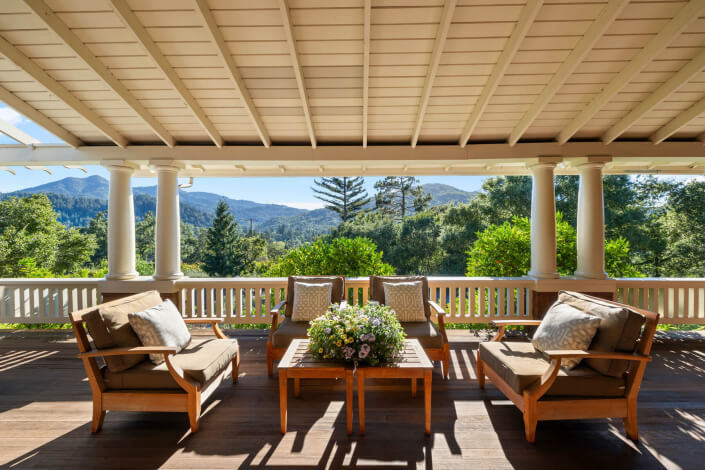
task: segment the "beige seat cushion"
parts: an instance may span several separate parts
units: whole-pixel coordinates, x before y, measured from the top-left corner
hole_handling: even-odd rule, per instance
[[[401,324],[409,339],[418,339],[421,345],[424,349],[433,348],[443,348],[443,336],[433,322],[429,320],[423,322],[405,322]]]
[[[174,356],[174,363],[184,370],[186,377],[203,385],[224,370],[238,353],[238,344],[236,340],[226,339],[208,338],[206,339],[193,339],[189,346]],[[165,363],[156,365],[150,361],[145,361],[127,370],[117,373],[105,368],[104,373],[104,382],[109,389],[181,389],[172,377]]]
[[[153,290],[127,297],[114,302],[107,306],[100,306],[98,310],[90,313],[84,317],[88,331],[97,349],[104,349],[118,347],[137,347],[142,345],[138,337],[130,325],[128,318],[129,313],[142,311],[160,304],[162,300],[158,292]],[[118,372],[126,370],[147,359],[147,355],[131,355],[129,356],[112,356],[104,358],[107,366],[112,372]]]
[[[645,320],[644,316],[631,310],[575,292],[560,291],[558,301],[571,306],[589,314],[599,317],[601,321],[596,334],[590,346],[592,350],[613,352],[613,351],[630,353],[634,352]],[[622,376],[629,365],[629,361],[601,359],[586,359],[585,364],[603,374],[618,377]]]
[[[550,364],[548,360],[528,342],[484,342],[479,344],[480,356],[487,366],[495,372],[518,394],[539,380]],[[551,396],[582,396],[605,397],[620,397],[625,395],[625,384],[624,379],[604,375],[585,365],[580,365],[571,371],[561,367],[555,382],[546,395]]]
[[[293,339],[303,339],[307,338],[307,331],[310,325],[309,322],[297,322],[293,321],[289,318],[285,318],[279,326],[272,336],[272,345],[276,348],[287,348]]]

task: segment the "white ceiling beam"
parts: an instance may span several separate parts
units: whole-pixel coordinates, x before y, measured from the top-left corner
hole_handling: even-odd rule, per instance
[[[369,82],[370,60],[371,30],[371,0],[364,0],[363,39],[363,113],[362,134],[363,132],[362,145],[366,149],[368,142],[368,121],[369,99]]]
[[[516,144],[573,72],[578,66],[629,2],[629,0],[610,0],[608,4],[602,9],[598,16],[578,42],[566,59],[562,62],[558,69],[537,99],[533,103],[512,131],[508,141],[511,146]]]
[[[60,19],[42,0],[24,0],[26,4],[45,25],[52,31],[92,70],[120,97],[122,101],[138,115],[167,146],[171,147],[175,146],[175,140],[169,133],[146,109],[129,91],[90,50]]]
[[[66,105],[71,108],[94,126],[102,133],[120,147],[125,147],[128,143],[127,139],[121,135],[111,126],[64,87],[51,77],[35,63],[7,41],[0,37],[0,53],[9,60],[52,93]],[[18,106],[13,106],[24,115],[33,119],[38,117],[36,113],[30,113]],[[57,137],[64,139],[64,136],[57,134]],[[12,106],[9,101],[2,100]],[[43,124],[48,124],[45,119]],[[15,105],[19,104],[15,101]],[[39,123],[39,119],[35,122]],[[34,114],[34,117],[29,115]]]
[[[420,134],[426,110],[440,62],[448,32],[449,31],[457,1],[455,0],[445,0],[442,14],[435,40],[430,62],[425,80],[418,111],[415,125],[411,140],[411,146],[416,148]]]
[[[609,129],[602,137],[602,141],[607,144],[613,141],[630,128],[660,103],[700,73],[705,66],[705,50],[704,50],[682,68],[674,75],[657,89],[646,99],[641,102],[623,118]]]
[[[6,120],[0,119],[0,133],[4,134],[9,137],[22,144],[27,146],[41,143],[40,141],[22,131]]]
[[[208,117],[164,56],[149,34],[129,6],[124,0],[110,0],[114,11],[122,20],[125,25],[133,34],[136,37],[137,41],[175,89],[199,122],[216,146],[221,147],[224,142],[222,137]]]
[[[279,0],[279,4],[284,30],[288,45],[289,53],[294,71],[307,127],[312,147],[317,148],[317,142],[314,130],[303,74],[296,47],[296,41],[293,33],[291,15],[286,0]]]
[[[705,98],[703,98],[685,111],[681,112],[673,119],[650,136],[650,140],[655,144],[659,144],[672,135],[687,125],[696,118],[704,113],[705,113]],[[703,135],[698,138],[703,141]]]
[[[22,100],[5,88],[0,85],[0,100],[16,111],[45,129],[74,148],[83,145],[83,142],[77,137],[62,127],[57,123]]]
[[[530,0],[524,8],[515,28],[503,49],[476,103],[473,107],[472,111],[460,138],[459,143],[463,148],[467,144],[475,128],[486,108],[493,94],[503,78],[506,71],[520,47],[525,37],[543,4],[543,0]]]
[[[197,13],[200,13],[202,21],[207,32],[216,46],[216,50],[235,88],[238,93],[246,111],[260,139],[265,147],[271,147],[271,139],[242,78],[236,64],[206,0],[195,0]]]
[[[628,64],[605,87],[600,94],[591,101],[560,133],[557,139],[559,143],[565,143],[586,124],[625,86],[637,75],[655,58],[690,24],[698,18],[705,9],[705,0],[691,0],[686,6],[682,8],[674,18],[666,24]]]

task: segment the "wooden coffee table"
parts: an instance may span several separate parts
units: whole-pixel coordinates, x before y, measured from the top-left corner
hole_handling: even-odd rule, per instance
[[[300,393],[300,379],[333,379],[344,378],[346,382],[346,405],[347,435],[352,434],[353,377],[354,370],[352,366],[342,362],[315,359],[308,350],[309,339],[294,339],[287,349],[278,366],[280,397],[281,432],[285,435],[287,427],[287,386],[289,377],[294,379],[294,395],[298,397]]]
[[[425,427],[425,434],[430,435],[431,411],[431,390],[433,365],[417,339],[407,339],[405,343],[405,348],[397,362],[373,366],[360,366],[356,369],[360,434],[365,435],[365,378],[411,378],[412,397],[416,397],[416,378],[424,378]]]

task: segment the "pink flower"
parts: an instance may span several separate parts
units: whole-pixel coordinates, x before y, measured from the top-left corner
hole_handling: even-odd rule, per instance
[[[370,351],[370,346],[367,344],[363,344],[360,349],[359,356],[360,359],[363,359],[367,357]]]

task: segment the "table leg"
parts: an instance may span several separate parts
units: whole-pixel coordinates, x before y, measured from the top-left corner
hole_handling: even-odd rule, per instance
[[[346,370],[345,378],[346,382],[346,416],[347,434],[350,435],[352,434],[353,407],[353,370]]]
[[[430,435],[431,431],[431,406],[432,378],[432,374],[430,370],[425,371],[424,378],[424,390],[425,412],[425,431],[426,435]]]
[[[412,398],[415,398],[417,394],[417,382],[416,378],[411,378],[411,394]]]
[[[294,396],[297,398],[301,397],[300,396],[300,378],[295,378],[294,381]]]
[[[279,375],[280,409],[281,430],[282,434],[286,434],[287,424],[287,375],[285,369],[281,369],[278,371]]]
[[[358,401],[359,417],[359,421],[360,435],[365,435],[365,383],[364,372],[359,368],[356,373],[357,375]]]

